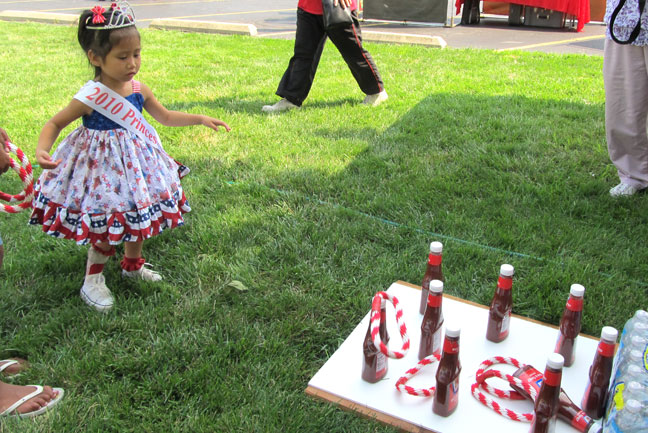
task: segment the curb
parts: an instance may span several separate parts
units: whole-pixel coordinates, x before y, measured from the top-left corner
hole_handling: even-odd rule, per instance
[[[178,19],[155,19],[149,24],[149,28],[190,32],[210,33],[229,34],[239,34],[251,36],[257,36],[257,27],[251,24],[230,23],[207,21],[186,20]]]
[[[152,20],[148,28],[189,32],[227,34],[235,34],[251,36],[259,36],[255,25],[250,24],[189,20],[165,18]],[[364,30],[362,34],[365,41],[402,44],[422,45],[432,47],[444,48],[448,45],[445,40],[438,36],[421,35],[389,32],[381,32]],[[78,16],[69,14],[26,11],[7,10],[0,12],[0,20],[9,21],[35,22],[55,24],[78,25]]]
[[[379,32],[362,30],[362,36],[364,41],[404,44],[422,45],[441,48],[445,48],[447,45],[446,41],[441,37],[437,36],[420,35],[388,32]]]
[[[50,13],[30,11],[23,11],[8,10],[0,12],[0,20],[9,21],[37,22],[54,24],[77,25],[78,21],[78,16],[76,15],[57,13]]]

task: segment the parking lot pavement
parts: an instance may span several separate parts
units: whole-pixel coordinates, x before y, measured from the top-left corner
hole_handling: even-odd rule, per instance
[[[361,23],[364,31],[399,33],[427,36],[436,36],[442,38],[449,48],[473,48],[499,50],[516,49],[557,53],[571,53],[591,55],[602,55],[605,27],[599,23],[587,24],[583,32],[578,33],[568,28],[560,29],[509,26],[505,16],[484,16],[479,24],[467,26],[459,25],[452,27],[406,23],[390,23],[368,20]],[[136,14],[139,27],[146,27],[156,18],[166,18],[252,24],[257,28],[258,36],[289,39],[294,37],[297,0],[274,0],[270,2],[262,0],[134,0],[130,2]],[[98,4],[108,5],[110,1],[90,0],[0,0],[0,11],[13,10],[71,14],[75,15]],[[459,22],[460,18],[456,17],[455,22]]]

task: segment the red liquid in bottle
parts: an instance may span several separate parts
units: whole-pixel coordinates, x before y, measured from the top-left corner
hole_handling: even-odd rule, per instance
[[[581,329],[581,324],[583,304],[584,287],[579,284],[572,284],[569,297],[561,319],[559,333],[554,352],[559,353],[565,358],[564,366],[568,367],[572,365],[575,359],[575,351],[576,339]]]
[[[559,409],[559,400],[561,387],[562,369],[564,361],[561,355],[554,353],[548,359],[544,375],[544,379],[540,387],[539,393],[534,405],[534,416],[529,433],[553,433],[555,430],[555,425]]]
[[[419,310],[420,314],[424,314],[426,308],[430,281],[435,280],[445,281],[442,270],[442,254],[443,246],[441,242],[432,242],[430,245],[430,250],[427,267],[423,279],[421,287],[421,297]]]
[[[605,413],[607,397],[614,357],[615,347],[618,332],[615,328],[609,327],[604,327],[602,331],[601,338],[592,364],[589,371],[589,381],[581,403],[583,410],[591,417],[597,419],[602,417]]]
[[[490,305],[489,317],[487,325],[487,329],[486,338],[490,341],[498,343],[506,339],[509,333],[509,327],[512,308],[512,278],[514,271],[513,265],[503,264],[500,269],[500,275],[498,280],[497,287]]]
[[[430,283],[430,289],[428,297],[427,306],[421,325],[421,336],[418,357],[420,360],[430,355],[441,355],[442,327],[444,320],[442,310],[442,302],[443,282],[439,280],[432,280]]]
[[[595,422],[583,411],[577,406],[572,401],[561,387],[559,401],[558,418],[569,424],[582,433],[586,433],[596,426]],[[544,378],[543,374],[530,365],[527,365],[515,371],[512,376],[520,378],[523,381],[528,383],[539,393],[542,382]],[[532,397],[525,390],[514,385],[511,386],[527,399],[533,402]],[[596,427],[592,432],[597,431]]]
[[[433,401],[433,412],[438,415],[445,416],[451,415],[457,407],[458,403],[459,381],[459,377],[461,370],[461,365],[459,359],[459,340],[460,328],[447,327],[444,341],[443,352],[436,374],[436,390]]]
[[[371,333],[371,319],[369,325],[363,344],[363,356],[362,379],[368,382],[373,383],[377,382],[383,378],[387,373],[388,361],[388,357],[375,347]],[[374,298],[373,304],[380,303],[380,311],[381,321],[379,327],[379,334],[383,342],[387,345],[389,341],[389,337],[386,326],[386,300],[379,298]]]

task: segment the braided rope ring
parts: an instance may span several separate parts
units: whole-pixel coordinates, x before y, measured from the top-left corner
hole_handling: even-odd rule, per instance
[[[411,395],[418,396],[429,397],[433,395],[435,391],[435,386],[425,389],[418,389],[406,385],[407,381],[415,375],[425,366],[440,361],[440,355],[429,355],[418,362],[417,366],[412,368],[405,372],[405,375],[398,379],[395,385],[398,391],[407,393]]]
[[[34,194],[33,185],[33,176],[32,167],[24,152],[12,143],[8,142],[6,145],[10,152],[14,153],[20,161],[20,166],[11,156],[9,159],[9,164],[12,169],[17,172],[23,184],[24,188],[21,193],[14,195],[6,194],[0,190],[0,200],[12,203],[11,205],[2,203],[0,206],[0,212],[11,213],[17,213],[21,211],[32,207],[32,199]]]
[[[497,377],[519,387],[527,392],[535,402],[538,393],[535,390],[530,384],[508,374],[504,374],[497,370],[486,370],[495,364],[504,364],[511,365],[518,368],[525,366],[514,358],[504,357],[493,357],[483,362],[479,367],[476,373],[476,381],[471,387],[471,393],[476,399],[503,417],[516,421],[523,422],[532,422],[534,415],[533,413],[519,413],[503,407],[498,403],[486,395],[479,391],[480,387],[492,395],[502,398],[514,400],[522,400],[526,398],[516,391],[506,391],[495,388],[489,385],[484,381],[491,377]]]
[[[371,321],[370,323],[372,339],[376,348],[388,357],[398,359],[403,358],[408,352],[410,345],[410,341],[407,332],[406,326],[403,320],[403,311],[397,298],[383,291],[376,293],[372,301]],[[396,322],[399,328],[401,339],[403,343],[400,351],[393,351],[388,348],[381,339],[379,332],[379,328],[381,320],[380,310],[382,299],[390,301],[396,311]]]

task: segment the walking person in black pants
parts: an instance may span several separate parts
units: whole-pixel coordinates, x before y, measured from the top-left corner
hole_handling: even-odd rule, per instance
[[[361,90],[367,95],[362,103],[368,105],[375,106],[386,100],[388,96],[384,89],[383,83],[377,68],[371,56],[363,46],[360,27],[357,12],[357,0],[336,0],[335,3],[350,9],[353,20],[352,24],[328,30],[324,28],[322,14],[322,0],[298,0],[297,26],[294,49],[294,53],[275,93],[283,99],[273,105],[263,105],[262,112],[279,112],[300,107],[310,91],[318,65],[327,37],[334,43],[346,62]]]

